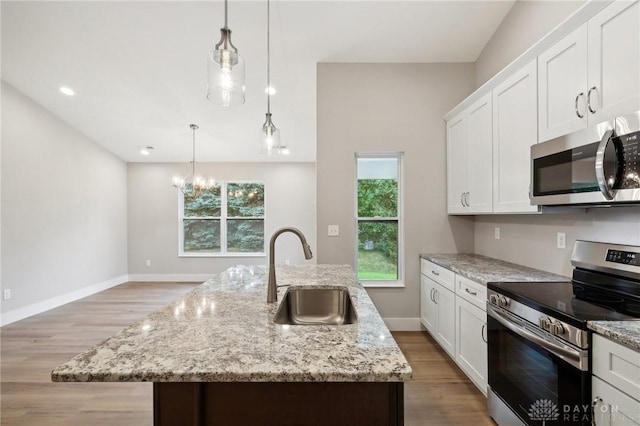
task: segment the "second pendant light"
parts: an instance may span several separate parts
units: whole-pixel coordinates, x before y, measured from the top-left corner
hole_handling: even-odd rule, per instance
[[[270,100],[272,89],[270,83],[270,1],[267,0],[267,91],[267,108],[266,119],[262,127],[260,140],[261,142],[261,153],[268,155],[289,155],[289,150],[287,146],[282,144],[280,138],[280,131],[274,124],[272,120],[272,115],[270,109]]]

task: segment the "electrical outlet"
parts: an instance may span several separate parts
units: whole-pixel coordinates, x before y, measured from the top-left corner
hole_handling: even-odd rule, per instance
[[[4,289],[3,294],[3,298],[4,300],[8,300],[11,299],[11,290],[9,289]]]
[[[328,225],[328,236],[339,236],[339,225]]]
[[[494,230],[494,238],[497,240],[501,239],[500,238],[500,229],[499,227],[495,227]]]
[[[563,232],[558,232],[557,235],[557,248],[560,249],[565,249],[566,247],[566,234]]]
[[[146,260],[145,265],[146,268],[151,267],[151,260]]]

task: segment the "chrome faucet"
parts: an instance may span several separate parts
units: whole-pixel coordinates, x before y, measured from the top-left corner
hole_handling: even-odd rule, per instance
[[[287,232],[291,232],[297,235],[302,243],[305,259],[311,259],[313,256],[311,249],[302,232],[296,228],[290,227],[284,227],[286,228],[281,228],[274,232],[271,238],[270,243],[269,273],[267,295],[267,303],[277,302],[277,289],[275,267],[275,243],[278,236],[283,233]]]

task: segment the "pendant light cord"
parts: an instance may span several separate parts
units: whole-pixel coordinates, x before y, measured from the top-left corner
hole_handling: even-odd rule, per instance
[[[227,9],[228,7],[227,0],[225,0],[225,23],[224,28],[227,29],[228,27],[228,16]]]
[[[195,139],[195,133],[198,126],[192,124],[191,127],[193,131],[192,142],[192,150],[193,154],[192,159],[192,179],[195,179],[195,166],[196,162]]]
[[[270,80],[270,2],[271,1],[267,0],[267,113],[270,114],[270,97],[271,93]]]

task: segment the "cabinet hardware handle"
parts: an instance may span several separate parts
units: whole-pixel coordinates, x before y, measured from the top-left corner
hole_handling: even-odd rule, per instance
[[[435,288],[431,288],[430,293],[430,300],[435,303],[434,294]]]
[[[473,292],[468,289],[470,288],[465,288],[465,291],[469,294],[475,296],[477,295],[477,292]]]
[[[487,339],[485,337],[485,333],[487,324],[485,322],[482,326],[481,333],[482,340],[486,343],[488,343]]]
[[[591,405],[592,417],[592,426],[596,426],[596,408],[599,402],[602,402],[602,398],[601,398],[598,396],[596,396],[593,401]]]
[[[470,206],[469,201],[469,192],[466,192],[465,195],[465,204],[468,208]]]
[[[464,208],[465,207],[464,200],[464,193],[465,192],[461,193],[460,202],[461,200],[461,204]]]
[[[596,86],[592,86],[588,91],[587,96],[587,106],[590,113],[594,114],[597,112],[592,108],[591,103],[591,95],[592,91],[596,90]]]
[[[434,275],[439,276],[439,273],[433,270],[431,271],[433,275],[434,273]]]
[[[438,290],[434,288],[434,303],[437,304],[438,304]]]
[[[581,96],[584,96],[584,94],[585,93],[581,92],[576,96],[574,106],[575,112],[579,119],[580,118],[584,118],[584,114],[580,114],[578,107],[578,101]]]

